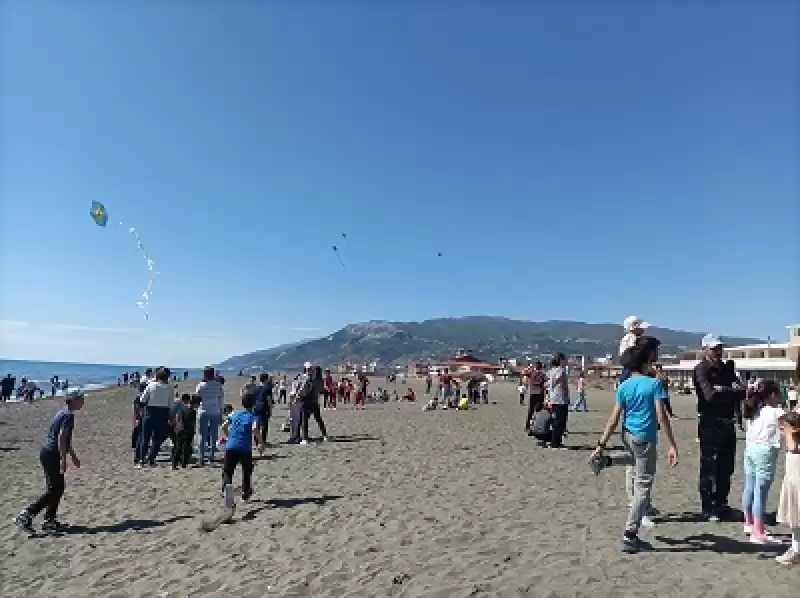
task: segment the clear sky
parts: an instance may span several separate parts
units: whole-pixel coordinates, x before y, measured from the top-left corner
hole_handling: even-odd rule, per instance
[[[791,0],[680,2],[437,2],[82,0],[61,1],[7,0],[0,7],[0,352],[5,358],[198,365],[239,353],[325,333],[355,321],[487,314],[535,320],[562,319],[617,323],[631,313],[671,328],[784,339],[786,325],[800,321],[798,143],[798,3]],[[145,262],[120,221],[137,228],[159,271],[147,323],[135,302],[148,281]],[[91,200],[103,201],[111,217],[103,230],[88,217]],[[346,269],[340,266],[331,247],[338,244]]]

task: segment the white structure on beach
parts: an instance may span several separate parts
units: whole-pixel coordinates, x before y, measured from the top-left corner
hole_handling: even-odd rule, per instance
[[[756,377],[776,380],[781,383],[788,383],[795,379],[798,373],[798,361],[800,353],[800,324],[787,327],[789,331],[789,338],[787,343],[766,343],[728,347],[724,348],[723,360],[733,360],[737,371],[742,378]],[[702,350],[681,353],[677,364],[664,365],[663,369],[672,382],[677,382],[679,386],[692,387],[692,371],[702,358]]]

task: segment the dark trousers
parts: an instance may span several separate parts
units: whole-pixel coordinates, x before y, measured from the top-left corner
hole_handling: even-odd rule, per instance
[[[257,415],[259,420],[260,430],[260,438],[262,447],[265,447],[268,434],[269,419],[271,414],[269,413],[259,413],[255,415]]]
[[[544,399],[543,395],[539,395],[531,394],[529,398],[529,403],[526,421],[525,424],[525,431],[528,431],[530,429],[531,421],[535,413],[536,413],[542,409],[544,405]]]
[[[138,461],[138,451],[137,451],[140,437],[141,436],[142,424],[141,419],[134,427],[132,430],[131,439],[131,448],[135,450],[137,453],[135,455],[137,461]]]
[[[567,427],[567,424],[569,409],[567,405],[551,405],[551,412],[553,415],[552,442],[552,446],[559,447],[563,445],[563,437]]]
[[[175,438],[172,451],[172,465],[175,469],[179,464],[185,469],[188,465],[192,456],[193,448],[194,430],[184,430],[174,436]]]
[[[226,450],[223,463],[223,495],[225,485],[232,484],[233,477],[237,466],[241,464],[242,468],[242,495],[246,500],[252,493],[252,481],[253,463],[252,452],[233,450]]]
[[[142,428],[137,449],[137,462],[144,463],[146,461],[153,464],[164,440],[165,440],[169,432],[169,407],[156,407],[146,406],[144,416],[142,422]]]
[[[736,451],[736,432],[732,421],[711,418],[705,419],[701,418],[698,426],[700,442],[700,457],[699,490],[703,512],[709,512],[718,508],[727,506],[731,483],[731,478],[734,470]]]
[[[40,459],[42,467],[44,471],[46,482],[46,491],[38,500],[27,508],[28,513],[33,517],[37,515],[43,510],[45,510],[45,520],[52,520],[56,519],[58,507],[65,490],[65,477],[60,470],[60,457],[58,452],[50,451],[42,449],[40,453]]]
[[[308,427],[311,416],[313,416],[318,426],[323,437],[327,436],[326,428],[321,415],[320,406],[318,401],[310,401],[302,404],[302,412],[301,427],[302,439],[307,441],[309,439],[308,432]]]

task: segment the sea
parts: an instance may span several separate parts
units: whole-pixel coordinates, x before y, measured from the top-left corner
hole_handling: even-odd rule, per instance
[[[0,378],[4,377],[9,374],[16,378],[16,385],[23,378],[34,381],[38,387],[44,391],[44,396],[51,396],[51,385],[50,380],[54,375],[58,376],[60,382],[67,381],[69,390],[81,389],[85,391],[95,390],[111,386],[116,386],[123,373],[138,371],[142,374],[148,366],[135,366],[53,362],[13,360],[0,360]],[[201,369],[188,369],[190,378],[197,378],[201,376]],[[184,371],[188,368],[174,368],[172,374],[182,377]]]

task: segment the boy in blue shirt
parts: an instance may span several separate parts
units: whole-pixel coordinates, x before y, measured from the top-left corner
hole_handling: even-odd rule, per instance
[[[677,448],[665,406],[666,393],[661,382],[653,376],[655,363],[658,357],[659,340],[651,337],[641,337],[634,346],[625,351],[631,372],[631,377],[621,383],[616,392],[616,403],[599,442],[590,459],[590,465],[595,474],[611,464],[623,464],[629,467],[625,477],[630,478],[632,494],[628,516],[620,549],[627,554],[652,549],[650,544],[639,539],[638,532],[651,506],[651,491],[656,471],[659,424],[667,438],[669,463],[673,468],[677,463]],[[625,450],[623,454],[613,457],[604,454],[607,442],[621,422],[622,426],[622,439]]]
[[[223,496],[227,486],[232,486],[232,480],[237,466],[241,464],[243,480],[242,487],[242,499],[247,502],[253,493],[251,480],[253,468],[252,450],[254,443],[257,448],[260,444],[260,426],[258,417],[252,413],[255,403],[255,392],[243,389],[242,408],[234,411],[226,420],[223,425],[223,434],[227,437],[226,448],[223,464]]]

